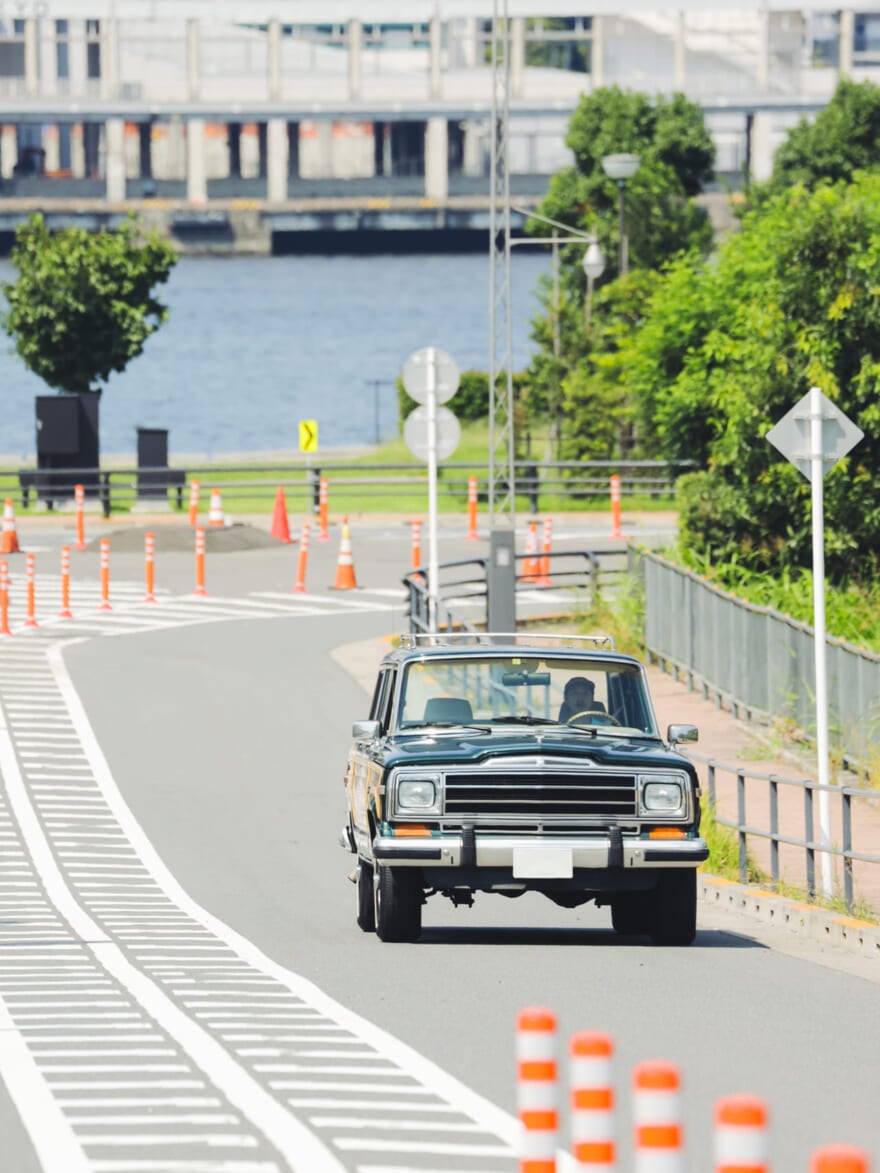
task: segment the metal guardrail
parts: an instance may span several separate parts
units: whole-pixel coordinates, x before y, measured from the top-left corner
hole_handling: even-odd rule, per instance
[[[438,582],[436,628],[439,632],[460,630],[473,632],[486,627],[488,611],[488,558],[474,558],[443,563],[438,566]],[[536,583],[524,564],[532,555],[516,554],[519,571],[515,579],[517,591],[558,591],[564,589],[576,591],[578,601],[583,602],[585,595],[593,605],[599,596],[601,567],[598,553],[586,550],[552,552],[542,556],[548,559],[548,584]],[[420,568],[408,573],[402,580],[408,592],[408,614],[411,632],[430,632],[428,570]],[[483,612],[479,621],[466,617],[460,606],[473,599],[483,600]]]
[[[327,478],[331,492],[391,502],[404,490],[427,486],[426,465],[417,462],[395,464],[330,462],[311,463],[290,461],[267,464],[202,464],[183,468],[126,466],[99,468],[0,468],[0,494],[17,499],[21,509],[29,509],[33,497],[52,508],[72,498],[75,483],[84,483],[88,498],[99,500],[106,516],[132,507],[137,502],[168,502],[169,492],[176,509],[185,508],[184,486],[196,479],[204,490],[216,485],[230,505],[247,500],[272,501],[280,484],[297,509],[317,511],[320,478]],[[654,461],[537,462],[520,460],[515,466],[518,499],[535,513],[541,509],[541,497],[564,498],[577,508],[590,499],[608,500],[610,474],[620,475],[622,495],[654,498],[673,497],[677,477],[685,468]],[[466,507],[469,479],[476,476],[478,498],[485,501],[489,492],[485,469],[465,462],[446,462],[439,467],[438,496],[450,504]]]
[[[746,602],[657,555],[642,551],[640,561],[645,581],[645,637],[648,656],[685,676],[690,687],[700,687],[704,696],[714,694],[718,703],[726,703],[736,716],[790,719],[799,728],[807,731],[815,727],[815,677],[813,630],[808,625],[772,609]],[[880,656],[829,636],[827,643],[828,694],[832,726],[848,760],[863,761],[880,745]]]
[[[877,804],[878,791],[855,787],[821,784],[810,779],[800,779],[762,773],[719,762],[688,750],[687,757],[705,765],[708,797],[718,823],[734,831],[737,835],[740,882],[748,883],[748,843],[750,837],[769,841],[771,878],[777,886],[782,879],[780,868],[779,849],[782,843],[803,850],[807,890],[810,898],[816,898],[816,854],[821,851],[843,861],[844,902],[848,911],[853,912],[855,903],[853,862],[880,865],[880,854],[856,851],[853,844],[853,801]],[[840,806],[841,844],[825,846],[815,838],[814,796],[823,791],[828,792],[832,805],[838,799]],[[781,832],[779,814],[779,788],[792,788],[803,792],[803,837]],[[769,828],[750,825],[747,813],[748,781],[767,783],[769,799]],[[737,819],[723,818],[717,812],[717,780],[721,770],[736,778]]]

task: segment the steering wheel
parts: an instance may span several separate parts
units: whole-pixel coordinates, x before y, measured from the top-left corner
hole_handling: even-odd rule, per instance
[[[597,710],[592,710],[588,709],[576,713],[569,717],[566,723],[569,725],[576,723],[582,723],[600,725],[620,725],[620,723],[615,717],[608,713]],[[579,721],[583,718],[587,718],[587,721]]]

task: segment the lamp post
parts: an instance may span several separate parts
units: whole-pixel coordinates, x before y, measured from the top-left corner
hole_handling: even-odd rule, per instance
[[[625,186],[627,181],[635,175],[640,165],[640,156],[626,153],[609,155],[602,158],[601,163],[606,175],[617,182],[619,194],[619,233],[620,237],[619,268],[621,276],[628,273],[628,241],[626,232],[625,211]]]
[[[587,290],[585,302],[585,328],[589,329],[591,323],[593,287],[594,283],[604,272],[605,264],[605,257],[597,241],[593,238],[587,249],[582,260],[582,264],[587,280]]]

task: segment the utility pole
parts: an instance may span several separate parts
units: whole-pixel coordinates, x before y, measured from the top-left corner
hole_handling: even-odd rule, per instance
[[[511,219],[509,173],[510,30],[507,0],[493,0],[491,60],[492,76],[490,231],[490,263],[489,468],[488,500],[490,535],[488,622],[489,630],[508,632],[515,630],[515,455],[513,407],[510,236]]]

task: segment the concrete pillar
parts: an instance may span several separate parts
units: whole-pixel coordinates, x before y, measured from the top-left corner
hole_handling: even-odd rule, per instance
[[[771,177],[773,167],[772,115],[764,113],[755,113],[752,119],[750,142],[748,151],[751,167],[751,178],[762,183]]]
[[[768,9],[764,8],[757,12],[757,36],[755,74],[756,87],[759,92],[763,93],[769,91],[770,67],[770,25]]]
[[[85,144],[85,133],[83,123],[74,123],[71,127],[70,147],[71,153],[71,171],[74,178],[81,179],[87,177],[87,170]]]
[[[429,98],[440,98],[442,94],[442,36],[443,26],[439,17],[435,16],[431,18],[429,25],[429,81],[428,90]]]
[[[462,169],[464,175],[477,177],[481,177],[484,172],[484,160],[483,137],[480,124],[472,121],[468,121],[463,124],[463,131],[464,135]]]
[[[510,87],[511,97],[518,98],[523,96],[525,68],[525,19],[521,17],[516,17],[511,20],[510,50],[511,54]]]
[[[106,18],[101,20],[100,28],[102,41],[101,54],[101,95],[106,100],[114,100],[119,96],[120,78],[118,21],[114,18]]]
[[[104,130],[106,199],[110,202],[118,203],[124,200],[126,196],[125,137],[125,124],[123,119],[110,119],[105,123]]]
[[[686,88],[687,56],[687,20],[685,11],[679,11],[677,15],[674,54],[674,89],[678,92],[685,92]]]
[[[41,134],[41,146],[44,153],[43,160],[45,173],[56,173],[60,167],[60,139],[59,126],[55,124],[47,124],[42,127]]]
[[[68,24],[68,48],[69,92],[72,97],[81,97],[86,95],[88,88],[88,56],[86,32],[86,21],[78,19],[69,19]]]
[[[595,90],[605,85],[605,18],[601,16],[593,16],[591,23],[592,38],[591,47],[591,89]]]
[[[0,129],[0,178],[7,179],[12,178],[14,169],[18,159],[18,146],[16,126],[12,124],[4,124]]]
[[[24,58],[25,80],[25,92],[27,96],[34,97],[39,94],[39,46],[38,23],[33,19],[26,19],[24,26]]]
[[[357,18],[351,18],[348,23],[347,29],[348,47],[348,95],[350,100],[358,100],[362,94],[362,56],[363,30],[362,21]]]
[[[276,202],[286,201],[288,195],[289,162],[288,155],[289,146],[287,121],[283,119],[271,119],[267,125],[267,199]]]
[[[229,178],[241,178],[241,123],[227,123],[227,138],[229,157]]]
[[[186,164],[187,200],[194,204],[204,204],[207,199],[207,178],[205,156],[205,124],[203,119],[189,119],[186,128]]]
[[[201,96],[201,60],[200,25],[198,19],[187,19],[187,83],[189,100],[198,100]]]
[[[839,77],[852,77],[855,42],[855,12],[851,9],[841,9],[839,23]]]
[[[425,133],[425,197],[444,202],[448,196],[449,186],[448,163],[448,125],[446,119],[434,118],[427,121]]]
[[[56,29],[55,22],[51,20],[42,20],[37,23],[37,32],[40,82],[39,91],[42,97],[55,97],[58,93],[58,71]]]
[[[281,76],[281,22],[276,16],[269,20],[267,30],[267,86],[268,100],[272,102],[280,101],[282,93]]]

